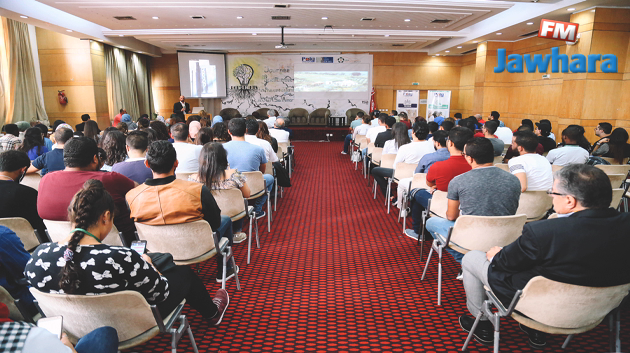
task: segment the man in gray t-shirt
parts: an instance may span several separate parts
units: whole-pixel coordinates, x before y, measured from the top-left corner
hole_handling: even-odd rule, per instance
[[[464,155],[472,170],[457,176],[450,181],[447,194],[448,204],[446,218],[432,217],[426,222],[426,228],[434,238],[439,237],[446,239],[449,228],[453,226],[459,215],[498,216],[514,215],[518,208],[521,191],[521,185],[519,179],[510,173],[493,166],[493,149],[492,144],[487,138],[479,137],[472,140],[465,146]],[[447,247],[448,252],[452,254],[456,261],[460,262],[464,255]]]
[[[499,126],[498,122],[494,120],[489,120],[484,123],[482,130],[484,135],[492,144],[494,148],[494,156],[498,156],[502,155],[504,150],[505,144],[502,139],[496,138],[494,134]]]

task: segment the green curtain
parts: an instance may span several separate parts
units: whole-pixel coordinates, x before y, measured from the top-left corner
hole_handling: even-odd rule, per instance
[[[6,27],[8,41],[7,46],[9,69],[9,81],[11,93],[11,100],[9,103],[8,115],[2,115],[5,121],[1,121],[2,125],[6,122],[25,121],[47,121],[48,117],[44,108],[37,84],[29,35],[27,24],[9,19],[6,19]]]
[[[110,116],[112,117],[118,114],[120,109],[123,107],[135,122],[139,118],[141,114],[149,114],[151,117],[152,109],[152,99],[150,91],[150,83],[149,70],[147,57],[136,53],[105,45],[105,56],[107,88]]]

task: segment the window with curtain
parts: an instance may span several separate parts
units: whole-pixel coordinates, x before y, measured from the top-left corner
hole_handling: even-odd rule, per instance
[[[107,85],[108,101],[110,117],[113,117],[118,114],[120,109],[123,107],[135,122],[139,118],[141,114],[147,114],[151,117],[152,109],[152,99],[150,91],[148,57],[107,45],[105,46],[106,81]]]

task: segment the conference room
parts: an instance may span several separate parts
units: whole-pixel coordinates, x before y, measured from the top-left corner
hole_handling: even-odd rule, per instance
[[[403,352],[473,351],[623,352],[630,345],[628,256],[630,180],[630,0],[526,0],[346,1],[290,0],[285,2],[196,0],[0,0],[0,350],[14,352],[255,352],[260,351]]]

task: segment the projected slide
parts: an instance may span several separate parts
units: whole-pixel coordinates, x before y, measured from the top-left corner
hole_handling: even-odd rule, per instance
[[[296,71],[294,74],[294,92],[368,92],[368,71]]]
[[[216,66],[211,64],[209,60],[189,60],[190,84],[191,92],[190,96],[195,97],[217,97],[217,73]]]

